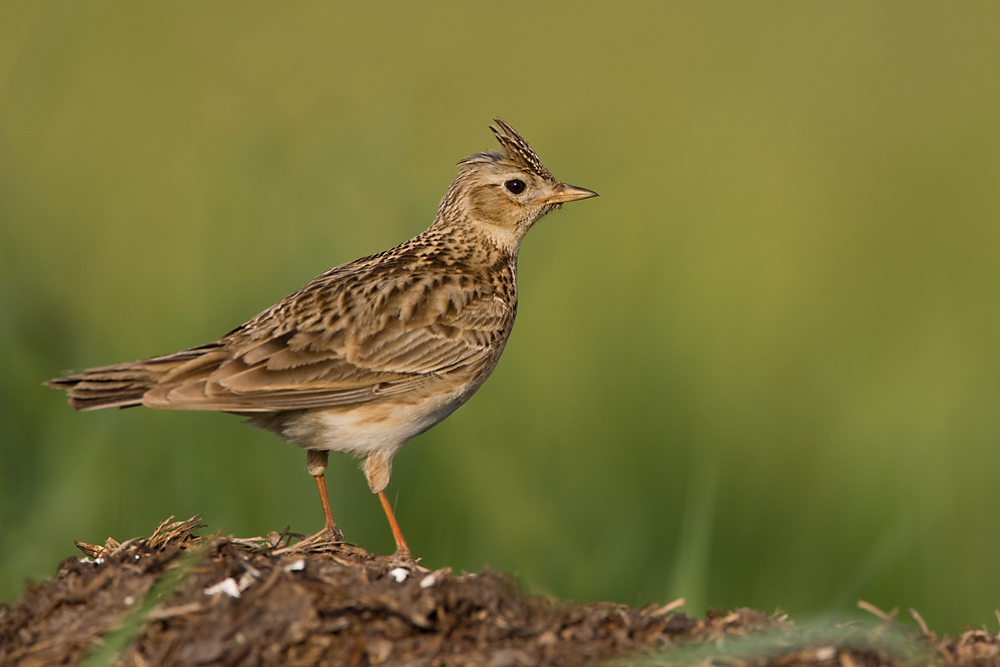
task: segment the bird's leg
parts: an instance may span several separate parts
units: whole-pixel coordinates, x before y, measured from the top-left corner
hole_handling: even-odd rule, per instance
[[[329,502],[325,481],[325,472],[328,460],[328,450],[315,450],[309,449],[307,453],[307,469],[316,481],[321,501],[325,519],[325,532],[338,541],[343,541],[343,534],[334,522]]]
[[[412,560],[412,555],[399,527],[390,504],[384,492],[390,478],[391,472],[392,455],[384,452],[374,452],[365,459],[363,467],[369,486],[373,493],[377,493],[390,525],[397,548],[396,555],[406,560]]]
[[[384,491],[380,491],[378,495],[390,525],[391,530],[395,541],[397,550],[396,555],[401,556],[407,559],[411,559],[412,555],[394,515],[393,511]]]

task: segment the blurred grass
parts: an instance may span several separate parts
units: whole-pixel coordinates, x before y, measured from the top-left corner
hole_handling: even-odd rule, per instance
[[[822,615],[770,630],[759,630],[744,636],[734,632],[709,639],[672,646],[663,652],[605,663],[611,665],[627,665],[631,667],[670,667],[679,665],[730,664],[775,664],[797,658],[800,663],[820,662],[817,653],[833,651],[836,658],[846,654],[852,659],[863,656],[883,661],[889,664],[933,664],[941,661],[941,656],[922,635],[888,624],[877,625],[865,617],[850,618],[840,614],[826,617]]]
[[[1000,468],[1000,279],[1000,98],[995,4],[877,3],[528,4],[424,3],[417,5],[182,3],[137,6],[96,3],[4,3],[0,15],[0,600],[16,596],[26,578],[48,577],[76,539],[92,542],[148,534],[165,516],[203,514],[212,529],[244,535],[319,528],[320,515],[301,452],[226,415],[134,411],[76,414],[40,382],[61,372],[163,353],[212,340],[335,264],[390,247],[427,226],[460,158],[493,145],[485,124],[498,114],[522,131],[557,176],[603,195],[548,217],[533,230],[521,251],[519,323],[497,372],[468,406],[400,452],[391,489],[408,540],[429,566],[511,569],[536,593],[637,603],[687,595],[691,612],[741,605],[800,613],[849,607],[858,595],[882,607],[913,606],[940,632],[989,619],[1000,598],[997,472]],[[329,477],[335,514],[348,536],[369,549],[391,551],[391,535],[353,460],[334,456]]]

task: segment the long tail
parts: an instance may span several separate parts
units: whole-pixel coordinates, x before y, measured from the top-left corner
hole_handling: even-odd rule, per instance
[[[142,405],[145,393],[165,380],[174,381],[214,369],[226,355],[221,352],[218,342],[160,357],[92,369],[45,382],[45,386],[66,390],[70,405],[77,410],[84,411],[113,407],[128,407]]]

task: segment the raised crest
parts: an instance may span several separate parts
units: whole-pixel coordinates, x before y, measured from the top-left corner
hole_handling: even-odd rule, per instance
[[[490,126],[491,130],[502,147],[507,158],[549,180],[554,180],[553,176],[544,166],[528,142],[507,123],[499,118],[493,119],[499,127]]]

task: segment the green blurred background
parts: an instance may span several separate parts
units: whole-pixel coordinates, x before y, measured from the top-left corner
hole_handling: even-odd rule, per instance
[[[916,607],[939,632],[990,622],[1000,602],[1000,54],[1000,5],[993,3],[377,3],[174,2],[165,4],[6,2],[0,13],[0,600],[15,598],[28,578],[45,578],[74,550],[72,542],[147,535],[165,516],[203,514],[211,529],[243,536],[321,528],[321,511],[301,451],[228,415],[132,410],[77,414],[41,382],[62,372],[165,353],[212,340],[336,264],[391,247],[427,227],[461,157],[495,146],[486,124],[498,114],[524,133],[556,176],[602,194],[545,218],[527,238],[520,257],[520,318],[498,371],[465,408],[398,454],[389,492],[411,545],[429,567],[511,570],[534,593],[636,604],[687,596],[689,612],[746,605],[803,614],[851,608],[859,596],[883,607]],[[351,540],[380,554],[392,551],[391,533],[354,460],[335,455],[329,476],[334,514]]]

